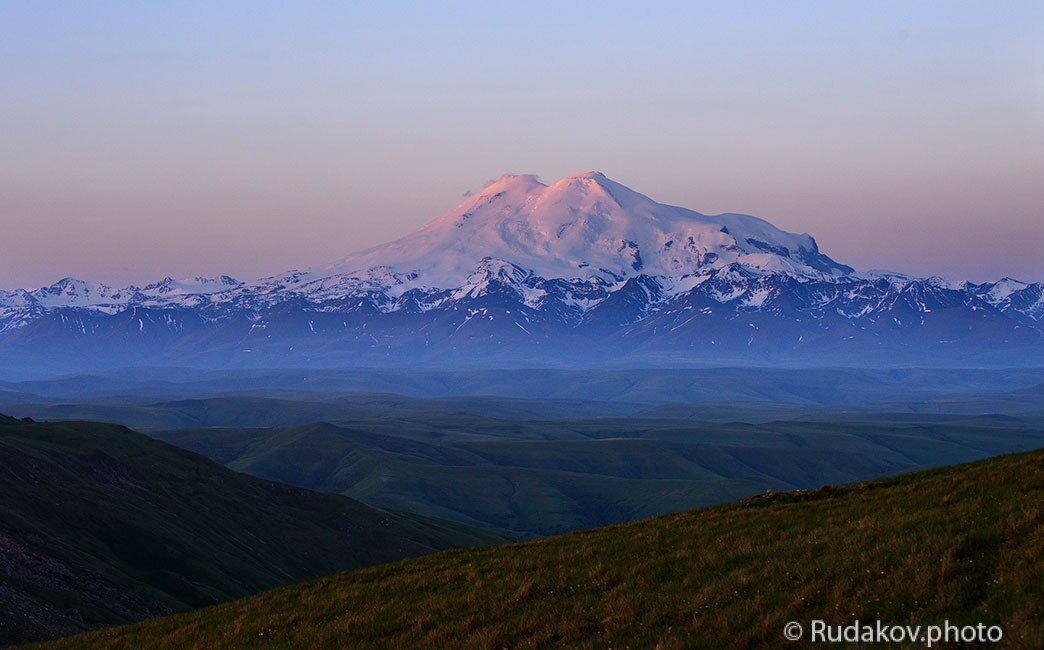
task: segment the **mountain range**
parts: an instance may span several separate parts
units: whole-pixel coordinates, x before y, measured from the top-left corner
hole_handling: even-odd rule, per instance
[[[532,175],[504,175],[415,232],[327,265],[245,282],[226,276],[162,281],[140,287],[117,288],[69,278],[35,290],[0,291],[0,358],[11,375],[140,364],[215,367],[368,365],[593,365],[807,364],[922,364],[1035,365],[1044,355],[1044,284],[1005,279],[982,284],[875,271],[861,273],[821,252],[813,236],[786,232],[759,218],[740,214],[707,215],[657,202],[593,171],[545,185]]]

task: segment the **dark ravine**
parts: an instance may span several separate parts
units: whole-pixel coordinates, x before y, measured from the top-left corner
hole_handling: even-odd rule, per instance
[[[434,519],[373,509],[349,498],[313,492],[239,474],[198,456],[118,426],[83,422],[35,423],[2,416],[0,420],[0,619],[0,645],[37,640],[208,605],[302,579],[427,553],[435,550],[492,543],[503,538],[471,528]]]

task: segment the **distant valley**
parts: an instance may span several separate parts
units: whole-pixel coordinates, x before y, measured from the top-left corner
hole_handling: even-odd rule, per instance
[[[451,520],[517,537],[553,534],[743,498],[763,491],[818,487],[1044,446],[1044,371],[918,370],[723,370],[620,371],[245,371],[239,374],[143,369],[81,377],[0,385],[0,410],[37,419],[110,421],[124,424],[243,472],[300,487],[349,496],[379,508],[403,510]],[[397,386],[414,394],[344,392],[355,387],[389,388]]]
[[[772,422],[759,425],[692,422],[684,419],[640,418],[524,422],[449,415],[429,415],[422,418],[383,419],[259,429],[211,428],[154,433],[167,442],[201,453],[236,470],[303,487],[351,496],[374,506],[422,513],[518,536],[546,535],[622,522],[689,508],[726,502],[760,493],[851,482],[925,467],[964,462],[1007,452],[1044,448],[1044,417],[1023,420],[1006,416],[871,417]]]

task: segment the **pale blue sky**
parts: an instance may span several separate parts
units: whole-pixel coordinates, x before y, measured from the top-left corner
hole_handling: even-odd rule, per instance
[[[123,284],[172,276],[229,273],[245,279],[324,262],[407,232],[459,202],[461,193],[505,172],[536,173],[551,181],[573,171],[595,169],[658,200],[710,213],[732,211],[758,214],[789,230],[812,233],[826,253],[855,266],[980,280],[1006,275],[1044,281],[1044,5],[1035,2],[715,3],[268,3],[0,2],[0,287],[34,286],[68,275]]]

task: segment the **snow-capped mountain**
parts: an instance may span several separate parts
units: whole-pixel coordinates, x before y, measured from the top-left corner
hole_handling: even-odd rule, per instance
[[[79,365],[137,363],[256,364],[366,363],[371,364],[518,362],[601,362],[622,357],[635,363],[764,362],[914,362],[974,357],[977,363],[1043,363],[1044,357],[1044,286],[1008,279],[979,284],[874,271],[860,274],[822,253],[811,235],[788,233],[759,218],[739,214],[707,215],[657,202],[593,171],[545,185],[532,175],[504,175],[454,208],[400,239],[346,256],[332,264],[242,283],[230,277],[174,279],[120,289],[67,278],[45,288],[0,292],[0,359],[31,366],[38,359],[79,359]]]
[[[408,282],[409,286],[442,287],[460,286],[484,257],[506,261],[542,277],[572,280],[620,280],[641,275],[680,279],[695,272],[734,264],[814,278],[835,277],[853,271],[820,254],[812,236],[787,233],[756,217],[736,214],[706,216],[687,209],[661,204],[595,172],[571,175],[547,187],[531,175],[504,175],[458,206],[402,239],[347,256],[321,272],[355,275],[385,267],[402,276],[417,276]]]

